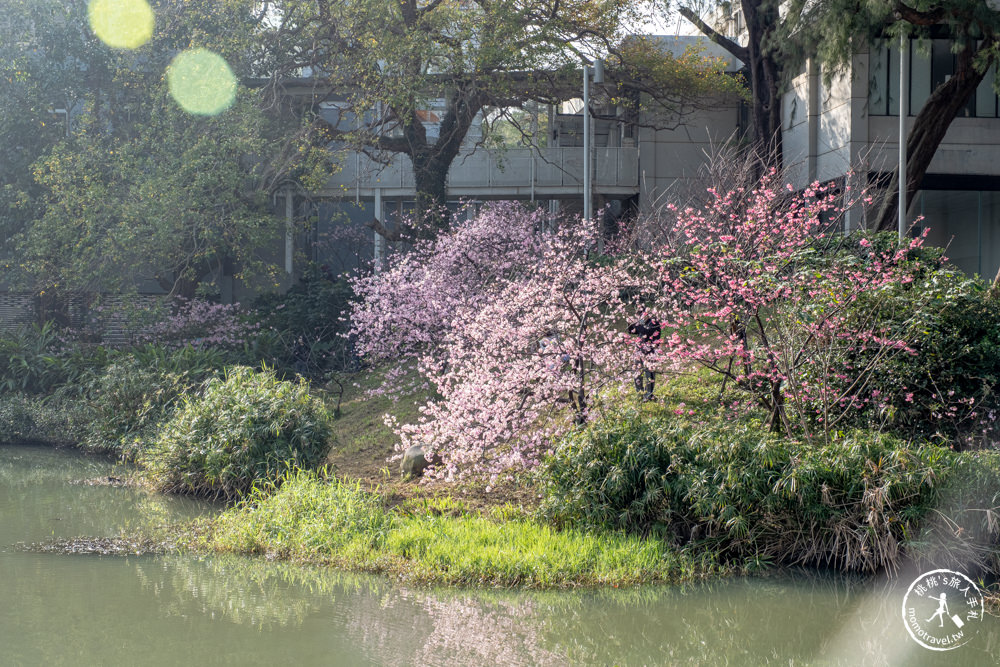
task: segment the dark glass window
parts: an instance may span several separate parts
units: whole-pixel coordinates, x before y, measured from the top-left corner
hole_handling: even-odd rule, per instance
[[[951,51],[950,40],[936,39],[930,41],[928,53],[926,41],[922,46],[912,39],[907,51],[909,78],[909,102],[908,115],[913,116],[918,113],[934,89],[953,75],[955,70],[955,55]],[[870,80],[869,95],[869,114],[875,116],[894,116],[899,114],[898,96],[899,88],[899,50],[898,45],[872,48],[869,59]],[[993,88],[996,71],[996,67],[991,67],[962,114],[967,117],[994,118],[1000,116],[1000,104]]]

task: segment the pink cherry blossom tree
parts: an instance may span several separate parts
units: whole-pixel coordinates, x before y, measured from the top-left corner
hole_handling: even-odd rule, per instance
[[[377,360],[414,361],[439,395],[422,407],[423,417],[415,424],[397,426],[402,448],[419,443],[437,460],[436,474],[451,478],[469,473],[495,475],[505,470],[534,467],[555,434],[587,420],[594,407],[594,396],[609,383],[625,383],[634,373],[636,349],[624,332],[644,282],[632,256],[597,257],[595,228],[578,220],[562,220],[556,227],[544,213],[514,204],[497,204],[434,240],[418,242],[412,253],[397,258],[386,271],[355,282],[359,301],[351,316],[361,354]]]
[[[891,324],[877,315],[886,302],[879,295],[894,284],[911,282],[922,265],[912,257],[923,242],[919,237],[878,251],[863,235],[844,235],[839,232],[844,212],[869,200],[865,193],[840,192],[833,184],[814,183],[800,194],[780,185],[776,172],[771,172],[754,188],[735,188],[726,192],[710,190],[710,201],[700,210],[667,206],[663,214],[671,218],[671,237],[660,252],[664,290],[658,305],[658,318],[665,323],[663,355],[683,365],[706,367],[743,391],[763,410],[770,428],[793,435],[830,437],[833,428],[852,410],[863,409],[879,399],[870,388],[874,370],[889,355],[910,353],[908,319]]]

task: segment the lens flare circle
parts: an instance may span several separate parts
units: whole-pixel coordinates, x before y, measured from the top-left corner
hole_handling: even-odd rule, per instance
[[[135,49],[146,43],[152,36],[155,22],[153,10],[145,0],[91,0],[88,5],[88,18],[91,28],[97,37],[108,46],[119,49]]]
[[[174,100],[187,112],[199,115],[216,115],[224,111],[233,103],[236,93],[237,82],[232,70],[223,57],[205,48],[196,48],[183,51],[175,57],[167,69],[166,74],[169,91]]]

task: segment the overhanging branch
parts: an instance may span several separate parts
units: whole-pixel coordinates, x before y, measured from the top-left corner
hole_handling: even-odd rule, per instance
[[[897,0],[894,10],[896,15],[901,19],[906,21],[914,25],[928,26],[937,24],[943,21],[946,17],[946,13],[944,9],[940,7],[927,11],[920,11]]]
[[[699,15],[689,8],[685,7],[679,7],[678,12],[688,20],[692,22],[706,37],[723,48],[745,64],[749,62],[749,53],[747,48],[741,46],[730,38],[726,37],[704,22]]]

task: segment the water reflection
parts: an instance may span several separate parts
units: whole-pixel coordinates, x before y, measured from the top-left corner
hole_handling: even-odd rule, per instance
[[[60,538],[116,536],[122,534],[149,533],[164,525],[216,511],[220,505],[154,493],[141,488],[94,484],[93,480],[110,477],[127,478],[130,472],[101,457],[86,457],[71,451],[40,447],[2,446],[0,453],[0,551],[7,550],[15,543],[31,543]]]
[[[382,579],[236,557],[197,559],[174,556],[135,565],[144,588],[158,599],[167,613],[177,616],[193,615],[256,627],[261,632],[289,637],[307,627],[355,647],[367,662],[389,665],[576,664],[889,665],[953,664],[956,657],[931,653],[909,641],[899,616],[903,590],[892,584],[803,573],[791,579],[729,581],[683,587],[559,592],[466,591],[413,589]],[[961,648],[961,664],[995,664],[992,651],[999,638],[995,624],[987,620],[974,645]]]
[[[149,665],[200,664],[559,665],[563,664],[688,665],[993,665],[1000,641],[996,619],[985,619],[974,642],[952,653],[936,654],[917,646],[907,635],[901,619],[902,590],[894,584],[804,573],[789,578],[721,581],[691,586],[554,592],[473,591],[413,588],[385,579],[247,558],[180,555],[131,557],[77,556],[17,552],[8,548],[13,542],[82,535],[105,535],[215,510],[208,506],[127,488],[85,486],[72,482],[113,473],[109,463],[45,449],[0,448],[0,595],[0,643],[4,664],[58,664]]]

